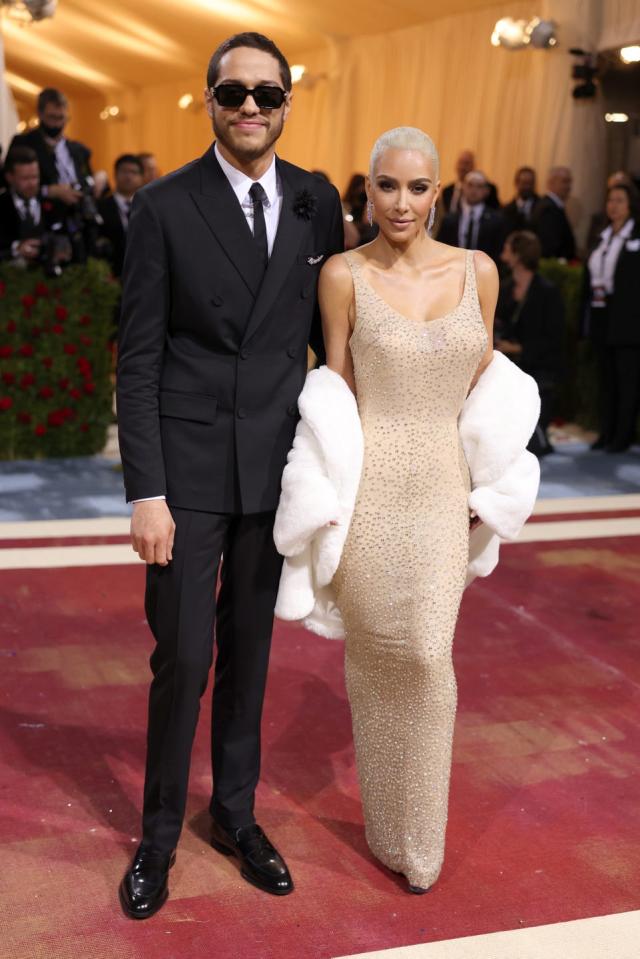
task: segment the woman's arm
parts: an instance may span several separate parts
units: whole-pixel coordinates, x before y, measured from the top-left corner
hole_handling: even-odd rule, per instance
[[[489,256],[481,251],[475,251],[474,258],[478,294],[483,320],[487,329],[488,339],[487,347],[470,386],[471,391],[484,371],[490,363],[493,357],[493,324],[499,289],[498,273],[494,262]]]
[[[342,376],[354,394],[356,393],[355,380],[349,341],[352,332],[355,312],[353,303],[354,297],[353,282],[350,269],[343,255],[339,254],[330,258],[322,268],[319,279],[318,294],[326,353],[328,367]]]

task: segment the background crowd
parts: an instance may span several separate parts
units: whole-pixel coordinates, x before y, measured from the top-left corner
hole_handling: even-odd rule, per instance
[[[465,148],[456,160],[455,179],[442,188],[434,232],[439,240],[458,247],[485,251],[496,263],[502,278],[495,325],[495,345],[537,380],[542,400],[541,419],[529,446],[539,457],[553,450],[547,434],[568,359],[564,300],[557,285],[541,274],[539,262],[553,260],[584,268],[578,332],[590,343],[597,365],[599,404],[599,433],[592,448],[612,453],[625,451],[635,441],[640,403],[640,225],[638,185],[625,170],[610,174],[602,198],[593,198],[594,212],[586,244],[581,249],[565,209],[574,182],[570,168],[555,165],[547,173],[543,190],[539,192],[537,170],[523,165],[514,174],[514,195],[503,205],[494,182],[480,169],[473,152]],[[122,271],[131,202],[137,190],[160,175],[153,153],[124,153],[115,161],[112,180],[105,171],[92,171],[90,147],[64,136],[70,113],[64,93],[48,87],[38,95],[38,127],[13,138],[0,174],[0,259],[24,268],[40,265],[49,275],[59,273],[67,263],[83,262],[90,256],[107,259],[116,279]],[[365,175],[354,173],[343,195],[345,243],[349,249],[370,241],[378,229],[366,219]]]

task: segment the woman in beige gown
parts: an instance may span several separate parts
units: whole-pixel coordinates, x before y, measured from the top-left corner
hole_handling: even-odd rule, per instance
[[[334,585],[346,632],[345,668],[368,845],[376,857],[392,870],[405,875],[411,892],[423,892],[437,880],[443,862],[456,697],[452,642],[467,569],[470,519],[468,506],[469,476],[459,437],[457,420],[468,392],[492,356],[492,322],[498,288],[496,267],[485,254],[450,247],[431,238],[427,229],[439,189],[437,152],[430,138],[415,128],[400,128],[383,135],[374,146],[367,188],[371,211],[380,228],[379,236],[368,245],[330,259],[322,271],[319,292],[329,367],[342,375],[356,395],[365,439],[364,465],[354,513]]]

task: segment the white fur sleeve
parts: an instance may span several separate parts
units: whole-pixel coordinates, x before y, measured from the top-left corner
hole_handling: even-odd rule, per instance
[[[337,493],[327,474],[319,444],[311,430],[304,420],[299,420],[292,448],[288,455],[288,460],[283,473],[281,495],[275,519],[274,540],[280,554],[288,557],[300,554],[310,542],[316,532],[338,517],[340,512]]]

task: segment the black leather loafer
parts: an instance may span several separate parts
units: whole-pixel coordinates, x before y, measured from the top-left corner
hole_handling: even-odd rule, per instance
[[[176,859],[176,851],[166,854],[139,847],[130,868],[123,878],[119,888],[119,898],[125,915],[134,919],[145,919],[155,914],[164,904],[168,896],[168,874]]]
[[[269,893],[282,896],[291,893],[294,887],[290,873],[283,859],[258,825],[254,824],[233,830],[225,830],[214,819],[212,823],[211,842],[212,847],[224,855],[237,857],[241,865],[241,874],[246,880],[262,890]]]

